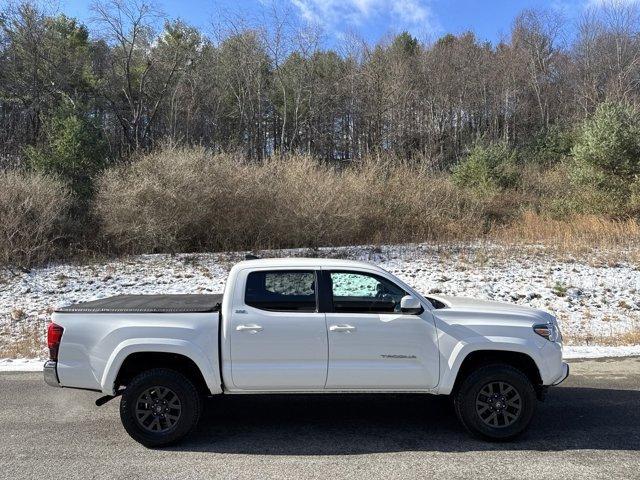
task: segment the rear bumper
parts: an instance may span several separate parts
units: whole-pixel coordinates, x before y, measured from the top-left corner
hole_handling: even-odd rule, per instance
[[[558,385],[561,383],[569,376],[570,368],[568,364],[564,362],[562,364],[562,375],[551,384],[554,386]]]
[[[57,371],[57,362],[49,360],[44,364],[43,371],[44,379],[46,383],[50,386],[57,387],[61,386],[58,378]]]

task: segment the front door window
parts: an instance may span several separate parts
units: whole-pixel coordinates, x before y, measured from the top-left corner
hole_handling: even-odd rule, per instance
[[[330,272],[334,312],[343,313],[399,313],[401,299],[407,293],[392,282],[383,277],[370,274],[351,272]]]

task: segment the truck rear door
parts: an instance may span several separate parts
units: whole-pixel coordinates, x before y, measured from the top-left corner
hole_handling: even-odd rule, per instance
[[[328,358],[327,332],[324,313],[318,313],[317,284],[317,273],[312,269],[302,269],[288,268],[247,270],[239,274],[237,293],[235,297],[229,325],[232,380],[235,388],[245,390],[286,391],[323,389],[326,381]]]

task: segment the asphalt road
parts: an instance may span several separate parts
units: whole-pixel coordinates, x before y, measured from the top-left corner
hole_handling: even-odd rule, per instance
[[[564,384],[551,390],[546,402],[541,404],[529,432],[515,443],[493,444],[471,439],[459,426],[446,398],[426,396],[305,396],[291,397],[239,396],[214,399],[208,403],[197,434],[176,448],[150,451],[131,440],[120,426],[117,399],[99,408],[92,403],[100,394],[46,387],[38,373],[0,373],[0,478],[74,479],[106,478],[110,479],[239,478],[328,478],[376,478],[393,479],[434,478],[550,479],[599,478],[640,478],[640,358],[572,362],[572,375]]]

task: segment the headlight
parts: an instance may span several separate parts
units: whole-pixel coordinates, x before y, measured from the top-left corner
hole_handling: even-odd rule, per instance
[[[562,339],[560,331],[557,325],[553,323],[542,324],[534,325],[533,328],[534,332],[552,342],[562,341]]]

